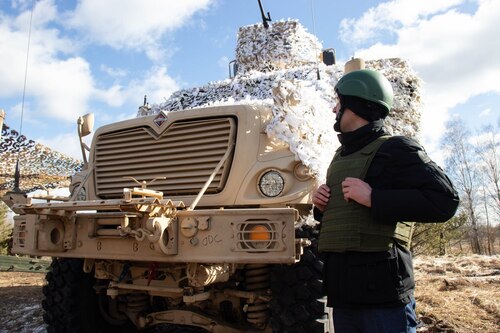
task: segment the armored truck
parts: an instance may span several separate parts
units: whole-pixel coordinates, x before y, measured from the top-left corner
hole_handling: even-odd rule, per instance
[[[319,42],[295,21],[281,21],[265,29],[261,24],[240,28],[236,58],[230,79],[176,92],[164,104],[140,106],[137,118],[104,126],[96,130],[90,147],[81,141],[84,163],[83,170],[72,177],[69,198],[45,196],[40,204],[24,193],[10,192],[3,199],[16,212],[13,241],[14,253],[54,257],[43,291],[44,320],[51,332],[114,332],[144,330],[161,325],[182,331],[237,332],[332,332],[331,313],[326,306],[322,286],[322,261],[316,247],[319,228],[312,218],[311,192],[322,178],[322,173],[335,150],[331,109],[335,102],[333,87],[344,70],[332,62],[321,63]],[[413,114],[404,119],[404,114],[415,112],[418,99],[418,81],[403,61],[393,59],[365,63],[385,72],[393,84],[400,104],[390,125],[396,132],[417,131]],[[87,114],[77,119],[80,138],[92,132],[93,117]],[[322,53],[331,59],[331,49]]]

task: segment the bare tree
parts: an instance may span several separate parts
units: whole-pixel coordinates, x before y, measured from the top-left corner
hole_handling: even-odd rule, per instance
[[[500,117],[499,119],[499,124],[495,127],[491,125],[484,127],[481,134],[482,139],[477,148],[477,152],[481,159],[481,169],[484,179],[488,205],[498,218],[500,218]]]
[[[480,134],[478,143],[475,150],[480,158],[480,168],[483,181],[483,196],[486,221],[486,249],[488,254],[495,254],[494,239],[494,234],[491,228],[490,219],[490,212],[500,220],[500,132],[500,119],[499,117],[497,127],[490,125],[483,128]]]
[[[470,137],[468,129],[459,117],[448,122],[442,145],[447,154],[446,163],[447,173],[453,181],[460,195],[462,205],[468,216],[468,222],[470,226],[470,234],[471,246],[473,253],[480,254],[482,253],[479,239],[477,209],[478,199],[477,195],[480,185],[479,171],[477,167],[477,156],[470,141]]]

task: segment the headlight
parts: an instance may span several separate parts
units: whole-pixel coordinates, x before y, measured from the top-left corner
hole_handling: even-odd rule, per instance
[[[284,188],[284,180],[278,171],[272,170],[263,174],[260,178],[258,184],[260,192],[264,195],[268,197],[275,197],[281,194]]]

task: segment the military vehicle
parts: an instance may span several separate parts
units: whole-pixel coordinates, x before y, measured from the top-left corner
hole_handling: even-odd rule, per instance
[[[44,290],[44,319],[49,331],[92,332],[135,331],[163,325],[183,331],[204,330],[211,332],[333,332],[331,318],[322,289],[322,260],[316,249],[318,229],[311,216],[311,192],[321,179],[320,165],[308,149],[330,141],[304,129],[313,121],[318,131],[324,122],[333,124],[333,86],[344,70],[335,64],[332,50],[322,50],[318,42],[295,21],[281,21],[266,28],[261,24],[240,28],[236,60],[232,63],[230,79],[174,93],[164,104],[150,106],[146,103],[140,107],[137,118],[104,126],[96,130],[90,148],[81,139],[92,132],[93,117],[88,115],[78,118],[78,128],[84,160],[84,170],[72,177],[69,198],[43,196],[46,202],[38,203],[24,193],[10,192],[3,199],[16,212],[13,241],[14,253],[54,257]],[[306,84],[321,79],[310,91],[324,99],[324,115],[302,111],[305,102],[310,106],[321,100],[308,101],[301,89],[312,88]],[[384,69],[406,74],[404,62],[389,60],[382,62],[367,62],[367,67],[379,65]],[[413,75],[391,79],[395,87],[407,87],[417,97]],[[333,148],[318,155],[329,161]],[[294,110],[302,117],[302,122],[293,120]],[[328,125],[329,137],[335,138],[332,128]]]

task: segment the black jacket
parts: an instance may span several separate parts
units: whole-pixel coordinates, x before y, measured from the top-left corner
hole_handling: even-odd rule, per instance
[[[441,169],[428,157],[424,150],[415,140],[400,136],[395,136],[384,142],[376,154],[364,179],[372,188],[372,215],[375,223],[392,223],[398,221],[425,222],[445,222],[454,215],[459,203],[459,198],[451,182]],[[396,243],[392,250],[384,252],[368,253],[354,252],[325,254],[325,286],[328,297],[328,305],[334,307],[376,307],[393,306],[408,303],[414,289],[413,270],[410,251]],[[340,134],[339,139],[342,145],[341,154],[345,156],[358,150],[378,137],[385,134],[382,121],[375,121],[353,132]],[[321,222],[321,213],[315,208],[315,218]]]

